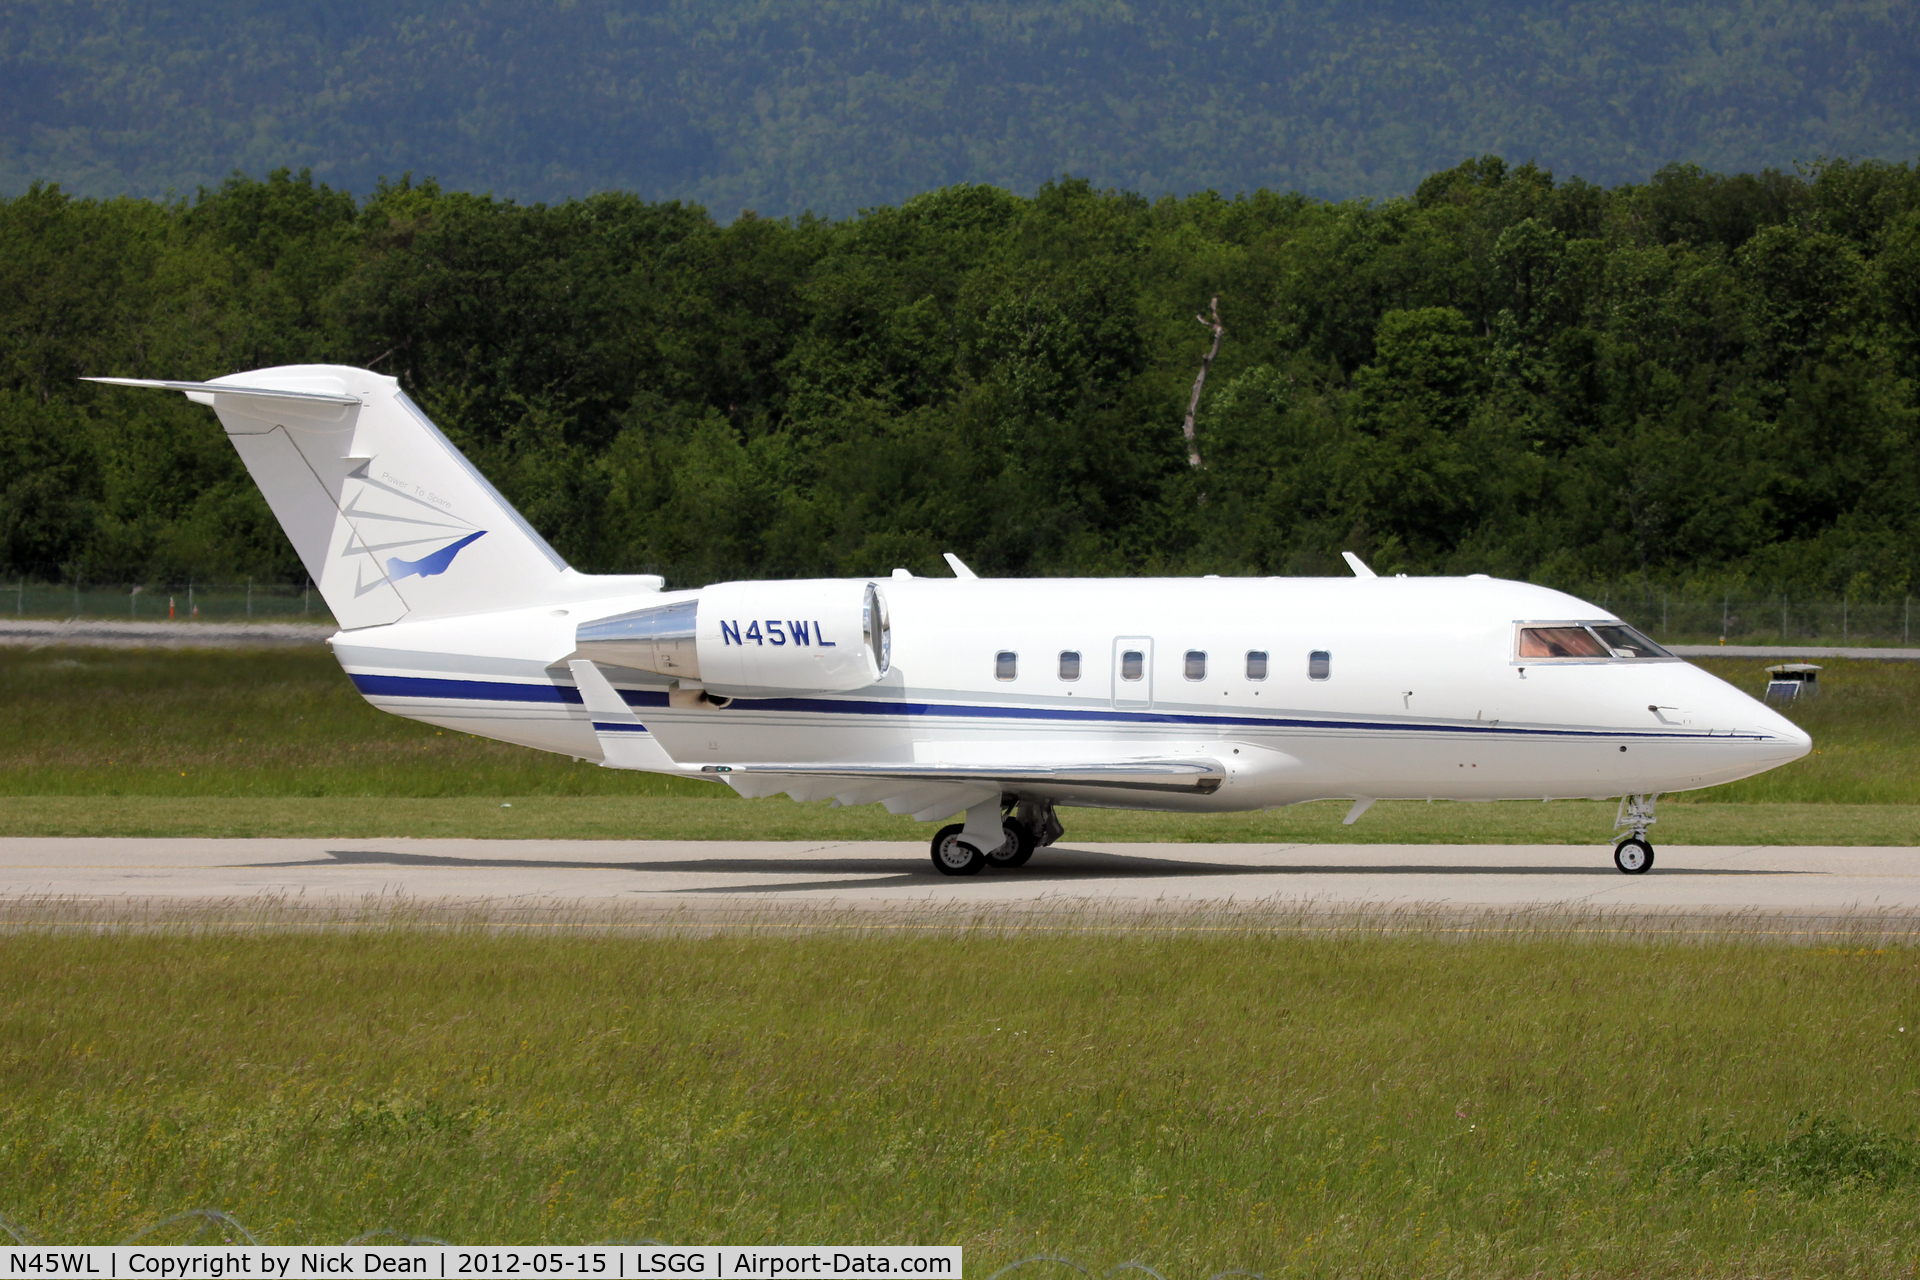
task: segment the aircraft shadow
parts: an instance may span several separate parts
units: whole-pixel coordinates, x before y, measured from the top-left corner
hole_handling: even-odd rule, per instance
[[[664,861],[572,861],[438,855],[372,850],[329,850],[324,857],[295,862],[244,864],[256,868],[279,868],[374,865],[444,869],[596,870],[637,873],[672,872],[747,875],[821,875],[843,877],[826,881],[735,884],[664,890],[680,895],[815,893],[839,889],[867,889],[948,882],[925,859],[787,858],[723,858]],[[1604,858],[1585,865],[1505,866],[1428,864],[1354,865],[1292,863],[1271,865],[1226,864],[1128,855],[1058,847],[1039,851],[1027,866],[1010,872],[988,869],[981,874],[985,883],[1015,877],[1020,883],[1036,885],[1157,878],[1347,875],[1382,877],[1418,875],[1618,878],[1619,872]],[[1663,868],[1656,865],[1648,874],[1659,876],[1750,876],[1811,874],[1729,868]]]
[[[1035,854],[1036,861],[1012,871],[983,870],[975,883],[1012,878],[1023,884],[1064,884],[1158,878],[1339,875],[1384,876],[1430,875],[1473,876],[1507,875],[1617,879],[1621,873],[1610,864],[1587,866],[1301,865],[1249,866],[1134,857],[1077,850],[1048,850]],[[872,888],[948,882],[925,861],[917,861],[889,875],[873,874],[841,881],[706,886],[669,891],[680,895],[802,893],[833,889]],[[1645,874],[1671,876],[1756,876],[1809,873],[1733,869],[1655,868]],[[866,863],[857,870],[881,873],[884,864]],[[763,865],[762,870],[790,870],[795,864],[782,863],[777,866]]]

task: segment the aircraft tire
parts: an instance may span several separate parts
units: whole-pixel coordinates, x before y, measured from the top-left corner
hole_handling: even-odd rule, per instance
[[[1624,874],[1635,875],[1646,873],[1653,866],[1655,855],[1652,846],[1645,840],[1638,837],[1631,837],[1616,845],[1614,859],[1617,869]]]
[[[968,876],[977,874],[987,863],[985,855],[971,844],[958,838],[965,824],[952,824],[940,829],[933,837],[930,848],[933,865],[941,874],[949,876]]]
[[[1007,835],[1007,842],[999,849],[987,855],[987,863],[997,869],[1013,869],[1023,866],[1032,856],[1036,847],[1035,837],[1025,826],[1013,819],[1005,819],[1003,825]]]

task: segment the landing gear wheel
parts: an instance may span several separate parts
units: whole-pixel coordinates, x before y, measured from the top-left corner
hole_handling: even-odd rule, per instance
[[[940,829],[931,840],[931,855],[934,866],[941,874],[951,876],[967,876],[977,874],[986,864],[987,860],[984,854],[969,843],[958,838],[964,829],[964,824],[952,824]]]
[[[1635,836],[1621,842],[1615,848],[1614,860],[1618,870],[1625,874],[1633,875],[1644,874],[1652,867],[1655,857],[1653,848],[1645,839]]]
[[[998,849],[986,856],[987,862],[996,869],[1011,869],[1020,867],[1028,861],[1035,850],[1036,844],[1034,836],[1027,827],[1013,819],[1007,819],[1002,823],[1007,835],[1007,841]]]

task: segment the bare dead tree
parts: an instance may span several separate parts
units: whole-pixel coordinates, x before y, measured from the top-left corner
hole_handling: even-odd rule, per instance
[[[1201,469],[1203,465],[1196,438],[1196,416],[1205,381],[1211,365],[1218,354],[1224,334],[1224,326],[1219,318],[1218,296],[1214,295],[1210,304],[1211,319],[1203,315],[1194,316],[1197,322],[1213,332],[1212,346],[1203,359],[1194,385],[1190,402],[1183,426],[1183,433],[1189,452],[1188,462],[1193,469]]]

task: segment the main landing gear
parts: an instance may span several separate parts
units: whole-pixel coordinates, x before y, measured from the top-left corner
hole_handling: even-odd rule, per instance
[[[1038,848],[1050,845],[1064,832],[1049,801],[1024,801],[1007,795],[1002,800],[1002,808],[1010,811],[1002,819],[1003,842],[991,850],[979,849],[971,838],[962,838],[966,823],[956,823],[941,828],[933,837],[930,847],[933,864],[940,873],[950,876],[973,876],[985,867],[1009,870],[1024,866]]]
[[[1615,822],[1616,831],[1625,827],[1631,833],[1615,845],[1614,864],[1623,874],[1636,875],[1646,873],[1654,864],[1655,852],[1646,837],[1648,828],[1655,823],[1654,808],[1657,795],[1630,795],[1622,798]]]

